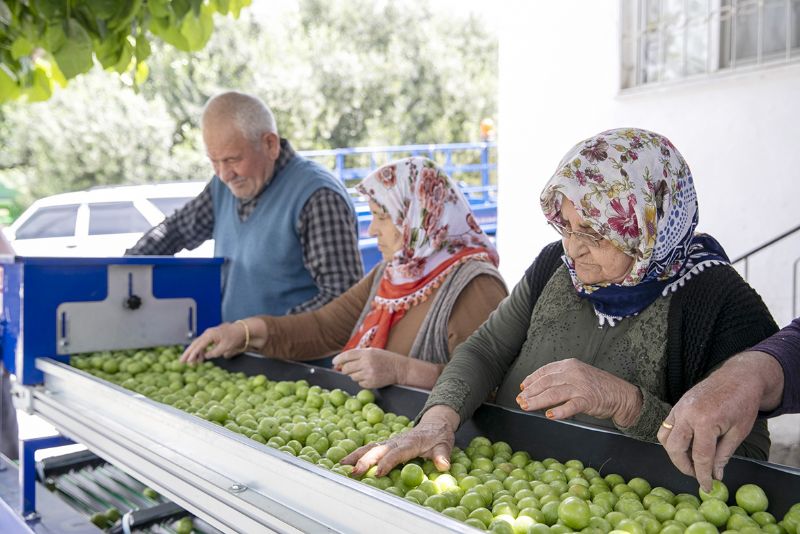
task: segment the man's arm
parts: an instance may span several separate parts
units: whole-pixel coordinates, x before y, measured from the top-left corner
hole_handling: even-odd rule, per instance
[[[144,234],[136,244],[125,252],[126,255],[172,255],[185,248],[190,250],[196,248],[205,241],[213,237],[214,218],[213,203],[209,182],[201,193],[181,208]]]
[[[794,321],[777,333],[758,344],[750,350],[767,353],[777,360],[783,371],[783,388],[779,390],[776,383],[773,387],[773,396],[770,402],[760,408],[763,417],[772,417],[786,413],[800,413],[800,318],[796,318]]]
[[[290,314],[317,309],[344,292],[361,279],[363,275],[363,268],[359,250],[355,216],[346,200],[330,189],[322,188],[313,193],[301,211],[298,231],[303,249],[304,264],[319,288],[319,292],[315,297],[292,308]]]
[[[709,492],[713,478],[721,481],[724,467],[733,453],[750,432],[759,412],[771,411],[780,404],[784,389],[784,376],[782,367],[773,356],[765,352],[747,351],[732,357],[705,379],[686,392],[674,406],[659,430],[658,437],[676,467],[685,474],[695,476],[703,489]]]

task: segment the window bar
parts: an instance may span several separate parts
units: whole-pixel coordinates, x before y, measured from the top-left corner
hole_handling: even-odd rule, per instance
[[[762,65],[763,45],[764,33],[763,29],[764,19],[763,14],[764,8],[764,4],[763,0],[758,0],[757,5],[757,25],[756,29],[757,33],[756,46],[756,65]]]
[[[792,32],[792,4],[791,0],[785,0],[785,9],[786,31],[786,42],[785,61],[790,61],[791,57],[791,52],[792,46],[791,47]]]
[[[684,0],[683,36],[682,59],[681,74],[684,79],[688,73],[688,36],[690,24],[689,23],[690,19],[689,14],[689,0]]]
[[[658,0],[658,14],[656,20],[658,21],[657,25],[658,29],[658,44],[659,44],[657,64],[657,81],[660,82],[662,81],[665,68],[665,46],[663,13],[664,13],[663,5],[666,0]]]
[[[736,65],[736,54],[737,22],[738,11],[737,6],[737,0],[731,0],[731,7],[729,12],[730,16],[730,40],[728,45],[729,47],[729,68],[734,69]]]
[[[711,72],[712,53],[713,47],[712,43],[713,41],[713,32],[712,27],[714,18],[711,4],[713,0],[708,0],[707,5],[707,13],[706,24],[707,32],[706,55],[706,66],[705,73],[708,74]]]
[[[645,71],[646,67],[645,63],[646,59],[645,51],[646,43],[646,0],[639,0],[636,15],[637,20],[636,25],[635,41],[636,45],[635,69],[635,81],[637,86],[645,84]]]

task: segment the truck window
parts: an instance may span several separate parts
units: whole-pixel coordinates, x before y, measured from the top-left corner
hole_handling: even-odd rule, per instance
[[[78,209],[79,205],[66,205],[62,206],[41,207],[17,230],[15,239],[28,239],[70,237],[74,236]]]
[[[99,235],[144,232],[150,229],[152,225],[147,220],[134,206],[132,202],[110,202],[106,203],[89,203],[89,235]]]

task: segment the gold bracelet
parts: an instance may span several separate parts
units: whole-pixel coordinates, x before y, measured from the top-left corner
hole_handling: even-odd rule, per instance
[[[248,326],[246,322],[245,321],[240,319],[241,320],[236,320],[235,323],[240,323],[244,326],[245,332],[245,342],[244,346],[240,351],[240,352],[244,352],[248,349],[250,342],[250,331]]]

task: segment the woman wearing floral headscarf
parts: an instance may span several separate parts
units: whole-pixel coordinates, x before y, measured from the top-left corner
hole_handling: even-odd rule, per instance
[[[356,188],[368,198],[373,218],[369,232],[377,241],[384,260],[348,292],[318,310],[285,317],[258,316],[208,329],[186,349],[181,361],[192,362],[220,356],[230,357],[246,350],[255,350],[269,356],[295,360],[311,360],[342,351],[333,361],[334,365],[364,387],[374,388],[392,384],[401,384],[430,389],[447,363],[454,348],[477,329],[508,293],[496,267],[498,259],[494,246],[477,224],[467,201],[455,183],[430,160],[415,157],[398,161],[380,168],[365,178]]]
[[[439,468],[446,467],[455,429],[496,389],[496,403],[525,411],[544,410],[549,419],[575,418],[588,423],[608,427],[640,439],[654,441],[671,407],[682,394],[728,358],[760,341],[778,329],[760,298],[732,268],[722,248],[712,237],[696,233],[698,209],[690,168],[669,140],[652,132],[631,128],[605,131],[576,145],[566,155],[542,192],[540,202],[547,221],[563,238],[543,249],[509,297],[480,329],[459,347],[431,393],[416,429],[393,439],[389,446],[361,448],[343,461],[357,463],[356,474],[379,461],[379,475],[396,463],[420,455],[432,458]],[[762,420],[740,448],[738,453],[766,460],[769,448],[769,435]]]

